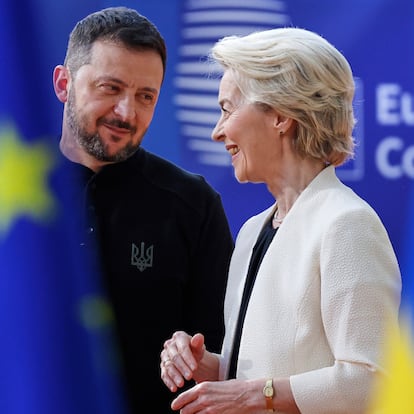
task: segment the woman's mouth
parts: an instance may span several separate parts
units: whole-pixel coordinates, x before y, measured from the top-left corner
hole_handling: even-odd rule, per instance
[[[231,155],[233,156],[237,154],[240,150],[238,146],[234,145],[226,145],[226,149],[230,154]]]

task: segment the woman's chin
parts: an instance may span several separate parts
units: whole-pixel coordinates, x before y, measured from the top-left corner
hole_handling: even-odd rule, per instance
[[[249,182],[249,181],[245,175],[243,174],[238,174],[235,170],[235,176],[236,180],[240,183],[245,183]]]

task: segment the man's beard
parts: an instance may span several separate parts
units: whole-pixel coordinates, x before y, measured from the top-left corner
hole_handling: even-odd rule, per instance
[[[70,129],[78,144],[90,155],[99,161],[110,162],[120,162],[126,160],[136,152],[139,147],[140,143],[133,145],[130,141],[122,148],[112,155],[108,154],[103,141],[97,130],[95,133],[89,133],[84,126],[86,123],[84,117],[78,115],[76,111],[76,102],[74,89],[71,89],[69,93],[66,109],[67,122]],[[136,127],[131,127],[130,124],[117,120],[108,121],[103,118],[98,119],[98,123],[105,123],[130,130],[132,135],[134,135],[136,131]]]

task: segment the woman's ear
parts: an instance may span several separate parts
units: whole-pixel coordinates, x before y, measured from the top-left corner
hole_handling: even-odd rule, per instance
[[[54,68],[53,74],[53,80],[54,90],[57,97],[62,103],[66,103],[68,96],[68,88],[70,76],[68,69],[64,65],[59,65]]]
[[[275,112],[274,125],[274,126],[277,130],[280,136],[286,133],[291,127],[294,123],[293,119]]]

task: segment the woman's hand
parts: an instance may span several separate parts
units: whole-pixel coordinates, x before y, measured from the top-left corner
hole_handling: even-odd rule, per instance
[[[228,381],[203,382],[186,391],[181,394],[173,401],[171,406],[173,410],[180,410],[180,414],[206,413],[213,414],[244,414],[256,412],[264,412],[265,405],[261,390],[255,390],[256,386],[249,381],[237,380],[226,380]]]
[[[263,389],[266,379],[262,378],[260,379],[243,380],[207,381],[203,382],[182,393],[172,402],[171,407],[174,410],[180,410],[180,414],[246,414],[261,413],[265,412],[266,404],[263,394]],[[300,411],[294,399],[290,385],[289,378],[274,378],[273,382],[276,389],[276,397],[273,401],[273,406],[276,411],[291,414],[300,414]]]

